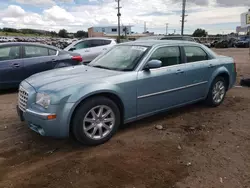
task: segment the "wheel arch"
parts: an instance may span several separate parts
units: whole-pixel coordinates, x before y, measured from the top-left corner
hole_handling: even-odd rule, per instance
[[[91,98],[97,97],[100,96],[105,97],[113,101],[118,107],[120,112],[121,122],[122,124],[124,121],[124,112],[125,114],[124,104],[121,98],[115,93],[108,91],[101,91],[103,92],[93,93],[87,96],[80,99],[74,106],[72,110],[71,114],[68,119],[69,131],[70,135],[71,134],[72,128],[72,121],[74,117],[77,110],[83,103]]]

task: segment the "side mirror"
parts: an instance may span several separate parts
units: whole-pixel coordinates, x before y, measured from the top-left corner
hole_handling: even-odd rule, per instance
[[[144,70],[155,69],[156,68],[160,68],[162,66],[162,62],[159,60],[151,60],[148,62],[147,63],[144,69]]]
[[[73,47],[69,49],[69,51],[73,51],[77,49],[74,47]]]

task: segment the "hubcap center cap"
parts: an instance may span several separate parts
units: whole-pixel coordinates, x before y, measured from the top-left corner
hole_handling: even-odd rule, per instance
[[[104,125],[102,124],[104,123],[101,122],[97,123],[98,128],[99,127],[102,127]]]

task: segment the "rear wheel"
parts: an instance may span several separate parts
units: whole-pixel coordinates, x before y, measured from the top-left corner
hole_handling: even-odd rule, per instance
[[[213,82],[211,86],[207,97],[206,102],[209,106],[215,107],[220,105],[223,101],[225,97],[227,88],[226,85],[227,84],[224,78],[222,77],[217,77]]]
[[[105,97],[94,97],[89,99],[80,106],[77,110],[72,122],[72,127],[73,133],[77,140],[83,144],[88,145],[97,145],[105,143],[107,141],[114,135],[118,128],[120,123],[120,114],[119,109],[115,103],[111,100]]]

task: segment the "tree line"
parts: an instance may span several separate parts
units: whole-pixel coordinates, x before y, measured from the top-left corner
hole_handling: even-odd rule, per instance
[[[88,32],[81,30],[80,30],[75,33],[70,33],[66,30],[65,29],[61,29],[58,33],[54,31],[39,30],[33,29],[24,29],[6,28],[0,28],[0,32],[3,32],[7,34],[10,33],[14,33],[29,34],[41,36],[44,35],[54,37],[69,38],[73,37],[80,38],[87,38],[88,36]]]

